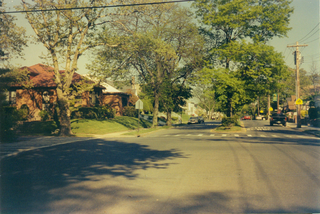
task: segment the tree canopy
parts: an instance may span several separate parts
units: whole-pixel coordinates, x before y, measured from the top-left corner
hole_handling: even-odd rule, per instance
[[[275,52],[273,48],[266,45],[266,42],[275,37],[285,37],[289,29],[289,19],[293,10],[290,6],[290,1],[284,0],[225,0],[196,0],[193,6],[195,7],[197,16],[201,22],[201,26],[200,30],[206,39],[208,52],[206,69],[211,69],[212,77],[215,83],[215,91],[220,107],[228,116],[232,116],[234,110],[246,103],[250,102],[257,96],[262,93],[270,93],[270,91],[276,84],[276,79],[282,78],[286,74],[283,58],[279,53]]]
[[[115,30],[113,34],[117,36],[119,42],[119,46],[115,48],[103,48],[97,55],[97,59],[90,67],[93,72],[98,76],[111,77],[122,79],[130,78],[131,75],[138,75],[141,84],[147,84],[153,93],[154,103],[153,113],[154,117],[153,122],[154,127],[157,123],[157,116],[159,108],[159,101],[162,90],[168,82],[172,83],[182,84],[189,75],[201,66],[203,41],[201,37],[198,33],[198,29],[193,20],[192,14],[188,9],[179,7],[173,4],[164,4],[160,5],[146,6],[131,9],[135,12],[130,15],[120,18],[114,22]],[[105,37],[104,40],[112,40],[115,38]]]

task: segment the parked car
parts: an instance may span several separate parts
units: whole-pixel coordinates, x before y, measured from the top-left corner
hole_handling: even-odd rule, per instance
[[[251,116],[249,115],[245,115],[247,116],[244,116],[240,119],[243,120],[251,120]]]
[[[199,123],[204,123],[204,117],[200,116],[198,117],[199,119]]]
[[[195,124],[200,123],[199,117],[190,117],[188,121],[188,124]]]
[[[273,126],[273,124],[283,124],[281,125],[286,126],[287,119],[286,115],[285,115],[282,113],[273,113],[270,117],[270,126]]]

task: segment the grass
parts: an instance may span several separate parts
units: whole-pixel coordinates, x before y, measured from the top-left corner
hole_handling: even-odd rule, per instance
[[[242,131],[242,127],[241,126],[237,126],[227,127],[220,126],[215,129],[214,130],[214,131],[223,132],[231,132],[238,131]]]
[[[161,130],[164,129],[168,129],[172,127],[173,126],[164,126],[160,127],[157,127],[145,129],[139,130],[139,134],[137,130],[130,132],[122,134],[124,135],[138,135],[138,134],[140,135],[148,133],[155,131]]]
[[[76,119],[71,121],[72,132],[77,136],[97,135],[101,135],[111,133],[132,130],[134,130],[138,128],[138,119],[133,117],[121,116],[122,117],[117,117],[113,119],[106,120],[80,119]],[[151,127],[152,124],[149,122],[144,120],[140,120],[140,128],[147,128]]]
[[[240,124],[238,125],[234,125],[230,127],[226,127],[221,125],[218,127],[212,130],[219,132],[237,132],[242,131],[243,123],[244,122],[240,122]]]
[[[122,117],[117,117],[113,119],[104,120],[86,119],[75,119],[71,120],[71,128],[74,135],[80,137],[94,135],[100,135],[117,132],[132,130],[138,129],[138,119],[132,117],[120,116]],[[52,136],[57,127],[54,121],[48,121],[44,122],[38,121],[33,122],[26,122],[18,129],[20,130],[19,135],[26,136]],[[144,120],[141,120],[140,124],[140,128],[147,128],[151,127],[152,123]]]

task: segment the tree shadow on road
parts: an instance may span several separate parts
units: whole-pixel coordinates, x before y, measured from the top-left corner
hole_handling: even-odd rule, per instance
[[[159,169],[165,169],[170,165],[165,161],[185,157],[181,152],[174,150],[156,150],[152,149],[147,146],[134,143],[127,143],[116,141],[96,140],[72,143],[21,153],[15,157],[6,158],[1,161],[1,209],[2,213],[41,213],[49,207],[46,206],[54,197],[49,193],[55,189],[63,188],[69,185],[83,181],[94,181],[95,177],[98,180],[100,175],[108,175],[114,177],[121,176],[127,179],[135,179],[139,176],[136,172],[137,170],[150,168]]]

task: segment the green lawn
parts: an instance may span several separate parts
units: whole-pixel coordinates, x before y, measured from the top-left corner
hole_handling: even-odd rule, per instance
[[[72,120],[71,124],[72,130],[72,131],[76,136],[91,135],[99,135],[111,133],[124,131],[137,129],[138,127],[138,119],[133,117],[121,116],[122,117],[117,117],[113,119],[106,120],[78,119]],[[147,121],[141,120],[140,127],[141,128],[147,128],[151,127],[151,123]]]
[[[72,132],[77,136],[99,135],[130,130],[134,130],[138,128],[138,119],[132,117],[120,116],[122,117],[117,117],[113,119],[104,120],[84,119],[77,119],[71,120],[71,124]],[[20,135],[28,136],[32,135],[45,136],[52,135],[51,133],[55,131],[57,127],[53,121],[47,121],[45,122],[38,121],[34,122],[27,122],[22,125],[19,129],[20,131]],[[152,125],[149,121],[141,120],[140,124],[140,128],[148,128]]]
[[[229,127],[220,126],[215,129],[214,130],[214,131],[221,132],[231,132],[238,131],[242,131],[242,127],[240,126],[233,126],[229,128]]]

